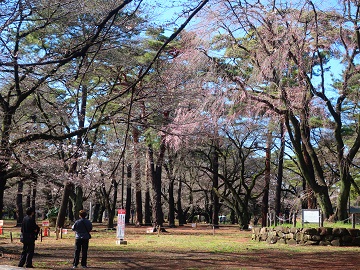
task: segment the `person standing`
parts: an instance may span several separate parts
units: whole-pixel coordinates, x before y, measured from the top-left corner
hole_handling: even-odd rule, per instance
[[[26,209],[26,215],[23,220],[21,230],[22,235],[21,237],[21,241],[23,244],[23,249],[18,266],[21,267],[26,266],[26,268],[34,268],[32,264],[33,254],[34,256],[35,245],[35,241],[40,230],[39,226],[36,223],[34,213],[35,215],[35,210],[30,207]]]
[[[73,224],[72,229],[75,233],[75,250],[73,264],[73,268],[77,268],[78,264],[79,264],[80,254],[82,251],[82,255],[81,264],[82,268],[87,268],[87,254],[88,250],[89,240],[91,237],[90,232],[92,229],[92,224],[87,218],[86,220],[87,212],[83,210],[80,210],[79,215],[80,219],[79,219]]]

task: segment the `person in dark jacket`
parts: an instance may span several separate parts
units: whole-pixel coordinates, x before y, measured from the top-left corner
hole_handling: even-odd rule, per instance
[[[23,220],[21,230],[22,235],[21,237],[21,241],[23,244],[23,249],[18,266],[21,267],[26,266],[26,268],[33,268],[32,261],[34,253],[35,247],[35,241],[40,230],[39,226],[36,224],[35,217],[34,218],[35,210],[30,207],[26,209],[26,215]]]
[[[87,268],[87,254],[88,250],[89,240],[91,237],[90,232],[92,229],[92,223],[87,219],[86,218],[87,214],[85,210],[80,210],[79,215],[80,219],[79,219],[73,224],[72,229],[75,233],[75,250],[73,264],[73,268],[77,268],[77,267],[79,263],[80,253],[82,250],[82,254],[81,265],[83,268]]]

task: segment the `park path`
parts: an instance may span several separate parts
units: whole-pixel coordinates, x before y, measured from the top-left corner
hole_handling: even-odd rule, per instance
[[[24,269],[19,267],[7,265],[0,265],[0,270],[15,270]]]

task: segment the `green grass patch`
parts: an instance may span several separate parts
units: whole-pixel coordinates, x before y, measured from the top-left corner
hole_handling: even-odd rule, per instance
[[[119,251],[126,252],[167,252],[169,251],[182,253],[195,252],[224,253],[244,253],[267,249],[268,250],[281,250],[290,255],[294,252],[320,252],[328,250],[330,247],[308,246],[291,246],[283,244],[278,244],[272,245],[265,242],[260,242],[251,240],[251,231],[240,231],[237,226],[229,227],[224,227],[213,231],[211,227],[203,226],[193,229],[189,226],[186,228],[166,228],[167,232],[155,233],[146,233],[146,227],[135,228],[130,226],[125,229],[125,239],[128,245],[120,245],[116,243],[116,230],[106,230],[103,225],[95,224],[90,243],[90,250],[102,252],[115,252]],[[56,235],[52,227],[50,237],[44,237],[42,242],[37,241],[37,246],[44,248],[47,254],[46,247],[51,247],[52,250],[73,249],[74,241],[74,233],[69,229],[67,234],[63,234],[61,239],[56,239]],[[11,228],[14,243],[19,243],[20,232],[20,228]],[[0,235],[0,241],[10,243],[9,230],[5,230],[4,235]],[[330,223],[325,223],[324,226],[329,227],[343,227],[348,224],[350,229],[352,224]],[[354,250],[360,251],[360,247],[350,247]],[[281,226],[291,227],[291,224],[285,224]],[[330,248],[334,250],[338,250],[335,246]]]

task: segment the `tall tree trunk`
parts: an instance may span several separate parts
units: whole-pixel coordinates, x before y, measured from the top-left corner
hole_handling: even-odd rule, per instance
[[[248,202],[244,202],[244,206],[240,206],[240,212],[238,209],[237,213],[238,221],[240,228],[241,229],[246,230],[250,227],[249,226],[251,215],[249,212],[247,205],[248,205]]]
[[[348,219],[348,212],[347,214],[349,196],[350,196],[351,183],[349,169],[349,164],[344,162],[343,161],[343,166],[341,166],[340,177],[340,190],[339,195],[337,201],[336,215],[336,219],[339,221],[344,221]]]
[[[155,227],[159,226],[162,227],[164,219],[163,214],[161,202],[161,195],[162,197],[161,190],[161,179],[162,168],[158,165],[153,169],[153,173],[152,182],[154,192],[153,195],[153,215],[154,219],[153,219]]]
[[[112,204],[109,203],[108,207],[108,211],[109,215],[107,227],[109,229],[113,229],[114,227],[114,220],[116,212],[116,206],[118,191],[118,182],[114,179],[112,179],[112,184],[114,188],[112,203]]]
[[[28,186],[26,198],[26,208],[31,207],[31,203],[32,189],[32,182],[30,182],[32,181],[28,182]]]
[[[145,220],[145,225],[149,226],[152,225],[152,215],[151,198],[150,191],[151,179],[151,175],[150,162],[146,162],[145,171],[146,186],[144,208]],[[149,159],[148,154],[149,156],[149,152],[146,152],[146,160],[148,161]]]
[[[75,220],[79,219],[79,211],[83,209],[83,191],[82,186],[78,185],[71,184],[72,187],[68,196],[63,196],[63,199],[66,199],[66,205],[69,203],[69,198],[71,199],[73,210],[68,213],[73,212]],[[87,103],[87,98],[88,90],[86,85],[80,85],[79,92],[81,88],[81,99],[80,106],[77,111],[78,115],[78,123],[79,129],[85,128],[85,118]],[[77,158],[79,158],[79,154],[77,151],[74,155],[75,161],[71,165],[68,171],[73,174],[77,173],[77,167],[78,163]],[[58,216],[58,220],[63,220],[65,223],[66,212],[60,210],[62,207],[67,208],[62,201]],[[82,135],[78,135],[76,141],[76,145],[79,150],[82,146],[82,139],[83,139]],[[64,224],[59,225],[57,220],[57,226],[61,228]],[[65,185],[64,193],[68,191]]]
[[[276,185],[275,196],[275,215],[279,217],[281,210],[281,194],[283,178],[283,167],[284,161],[285,145],[284,124],[282,120],[280,123],[280,146],[278,162],[278,169]],[[276,223],[277,225],[277,220]]]
[[[164,166],[169,184],[168,185],[168,223],[169,227],[175,227],[175,208],[174,187],[174,183],[175,179],[174,172],[174,159],[176,156],[175,154],[174,156],[169,153],[168,160],[168,162],[164,163]]]
[[[219,175],[218,177],[219,171],[219,156],[218,152],[216,148],[214,148],[212,154],[212,171],[213,173],[212,178],[213,176],[212,183],[212,190],[211,194],[212,200],[212,211],[211,215],[212,223],[215,228],[219,228],[219,212],[220,208],[219,197],[217,193],[217,192],[219,185]]]
[[[121,179],[121,209],[124,209],[124,192],[125,176],[125,158],[123,158],[122,161]]]
[[[68,214],[69,220],[73,222],[75,221],[75,216],[73,215],[76,215],[76,219],[78,217],[79,213],[74,213],[74,209],[73,205],[72,200],[69,200],[68,203]],[[70,197],[71,199],[71,195],[70,193]]]
[[[108,216],[108,225],[111,218],[112,214],[112,210],[110,204],[110,197],[111,189],[107,192],[105,185],[102,185],[101,188],[101,192],[103,199],[104,204],[104,208],[107,210]],[[112,219],[114,217],[113,215]],[[112,228],[113,227],[109,228],[112,229]]]
[[[85,119],[87,104],[88,89],[86,85],[82,84],[80,88],[81,88],[81,100],[80,107],[78,112],[78,116],[79,128],[81,129],[85,127]],[[78,184],[75,188],[75,195],[73,198],[73,203],[75,219],[79,219],[79,211],[83,209],[83,191],[82,187]],[[83,138],[81,134],[77,136],[76,144],[77,148],[81,148],[82,146],[82,142]],[[75,152],[74,158],[78,158],[79,154]],[[76,167],[74,167],[72,172],[76,172]],[[77,162],[74,163],[77,165]],[[86,59],[84,59],[85,61],[86,63]]]
[[[149,226],[152,225],[152,213],[151,208],[152,210],[151,203],[151,198],[150,191],[149,187],[146,188],[145,197],[144,211],[145,215],[145,225]]]
[[[297,118],[290,113],[286,115],[285,122],[287,130],[293,146],[294,151],[297,157],[300,170],[306,182],[311,188],[314,192],[318,200],[318,202],[326,218],[328,218],[334,213],[328,190],[323,177],[323,173],[321,171],[317,157],[313,153],[313,162],[310,156],[308,150],[314,152],[311,145],[308,128],[304,124],[300,124]],[[315,170],[318,174],[318,177],[316,179]],[[292,125],[289,124],[291,120]],[[320,184],[316,181],[320,181]],[[304,118],[306,116],[301,116]]]
[[[230,218],[231,224],[234,224],[232,225],[236,224],[236,215],[234,209],[230,209]]]
[[[42,189],[42,192],[45,199],[45,208],[43,209],[44,211],[43,219],[45,219],[46,215],[50,209],[54,207],[52,198],[51,189],[49,187],[45,187],[47,188]]]
[[[56,227],[59,228],[65,227],[64,226],[66,217],[66,213],[70,195],[73,191],[74,193],[74,184],[70,182],[67,182],[65,185],[61,203],[57,219],[56,223]]]
[[[24,217],[23,204],[23,180],[20,180],[18,183],[18,188],[16,200],[16,210],[18,214],[17,217],[17,227],[21,226]]]
[[[186,218],[184,212],[182,208],[182,181],[180,180],[178,181],[177,198],[177,211],[179,223],[179,226],[184,226],[182,225],[186,224]]]
[[[135,128],[133,128],[134,153],[134,162],[135,184],[135,198],[136,202],[135,205],[136,209],[135,214],[135,221],[137,225],[141,225],[143,223],[142,196],[141,174],[140,158],[139,151],[139,131]]]
[[[311,186],[309,181],[307,181],[306,184],[306,188],[305,193],[306,191],[306,196],[307,204],[306,209],[315,209],[317,208],[316,199],[313,188]],[[313,168],[311,159],[307,151],[304,150],[304,159],[306,164],[308,165],[307,170],[308,175],[311,175],[311,177],[315,178],[315,173]]]
[[[1,175],[2,173],[6,174],[2,171],[0,171],[0,219],[2,219],[3,214],[4,202],[4,194],[6,183],[6,177],[5,179],[4,175]]]
[[[99,201],[96,201],[94,207],[93,215],[92,220],[92,222],[98,222],[100,213],[101,203]],[[98,200],[98,198],[96,199]]]
[[[308,204],[307,199],[305,200],[304,201],[303,196],[299,197],[301,198],[301,208],[304,209],[308,209]],[[308,185],[306,180],[305,179],[304,177],[302,180],[302,192],[305,194],[307,190],[307,185]]]
[[[113,229],[114,227],[114,221],[115,215],[114,211],[111,210],[113,209],[108,209],[108,214],[107,229]]]
[[[169,197],[169,206],[168,223],[169,227],[175,227],[175,207],[174,190],[174,180],[172,179],[170,179],[169,184],[169,191],[168,189]]]
[[[74,198],[75,194],[74,192],[75,188],[75,184],[70,181],[67,181],[64,186],[63,194],[61,203],[57,218],[56,225],[58,228],[62,228],[64,226],[66,218],[67,209],[70,197],[73,196]],[[76,159],[67,169],[68,173],[71,174],[75,174],[76,172],[78,162]],[[76,216],[79,213],[75,213]]]
[[[11,153],[9,144],[10,140],[10,135],[13,116],[15,112],[7,106],[2,107],[3,112],[2,116],[2,120],[0,128],[0,219],[3,215],[4,205],[4,194],[8,177],[7,178],[9,162],[11,158],[12,153]]]
[[[153,149],[151,144],[148,145],[148,155],[150,166],[151,175],[151,179],[153,191],[153,220],[155,228],[159,226],[163,232],[165,230],[162,228],[164,220],[161,199],[162,195],[161,191],[162,181],[162,169],[165,153],[166,146],[165,145],[165,135],[161,135],[161,140],[158,157],[156,164],[155,165]],[[164,113],[165,118],[168,118],[169,114],[168,111]]]
[[[132,198],[131,180],[132,174],[132,168],[130,163],[127,167],[127,179],[126,198],[126,204],[125,208],[126,210],[125,219],[125,223],[128,224],[130,223],[131,210]]]
[[[307,195],[307,209],[317,209],[317,202],[316,197],[313,191],[309,186],[310,185],[306,185],[307,189],[306,191]]]
[[[262,227],[266,227],[267,225],[267,218],[269,207],[269,197],[270,177],[270,172],[271,166],[270,168],[271,154],[271,148],[272,136],[271,131],[268,131],[267,136],[266,154],[265,165],[265,177],[264,175],[265,180],[265,184],[264,191],[262,199]]]
[[[76,185],[75,188],[75,192],[74,196],[70,197],[72,198],[73,207],[73,211],[76,220],[79,219],[79,214],[80,210],[83,210],[83,191],[82,186],[78,185]]]
[[[99,214],[97,222],[100,223],[102,223],[105,210],[106,210],[105,206],[102,204],[101,203],[100,208]]]
[[[32,182],[32,191],[31,206],[34,209],[36,209],[36,204],[37,188],[37,180],[34,179]]]
[[[154,229],[158,226],[162,227],[163,225],[163,215],[161,203],[161,186],[162,180],[161,176],[162,172],[162,160],[157,162],[159,163],[155,165],[154,160],[154,155],[153,150],[151,145],[149,145],[148,150],[148,156],[150,165],[149,166],[151,173],[151,182],[153,190],[152,211]],[[165,146],[162,144],[160,152],[159,159],[162,159],[165,151]]]

